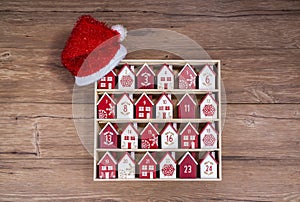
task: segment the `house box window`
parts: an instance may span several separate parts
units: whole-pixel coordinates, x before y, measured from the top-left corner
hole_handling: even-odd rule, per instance
[[[188,140],[190,138],[187,136],[183,136],[183,140]]]
[[[184,145],[185,147],[190,145],[189,144],[188,142],[184,142]]]
[[[106,170],[106,166],[102,166],[102,169],[103,171]]]
[[[150,111],[150,107],[146,107],[146,111],[150,112],[148,111]]]
[[[142,165],[142,170],[147,170],[147,165]]]
[[[142,176],[147,176],[147,172],[142,172]]]
[[[139,109],[139,111],[144,111],[144,107],[140,106]]]
[[[190,140],[195,140],[195,136],[190,136]]]
[[[163,110],[163,106],[159,106],[159,110]]]
[[[108,77],[107,80],[108,81],[112,81],[112,77]]]
[[[139,113],[139,117],[144,117],[144,114],[143,113]]]
[[[167,81],[171,81],[171,77],[167,77]]]
[[[112,166],[108,166],[108,170],[113,170],[113,167]]]
[[[170,110],[170,106],[166,106],[165,108],[166,110]]]
[[[154,166],[153,165],[149,165],[149,170],[154,170]]]
[[[133,136],[131,136],[131,140],[135,140],[135,137]]]
[[[129,136],[125,136],[124,139],[125,140],[129,140]]]
[[[100,85],[101,87],[105,87],[107,85],[105,83],[101,83]]]
[[[161,81],[165,81],[165,77],[161,77]]]
[[[106,81],[106,77],[102,77],[104,78],[101,78],[101,81]]]

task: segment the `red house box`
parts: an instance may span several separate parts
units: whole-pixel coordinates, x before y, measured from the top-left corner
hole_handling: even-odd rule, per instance
[[[198,148],[198,138],[199,134],[198,132],[193,125],[189,122],[180,133],[181,139],[181,148],[192,149]]]
[[[157,74],[157,83],[158,89],[162,89],[160,90],[167,89],[174,89],[174,74],[173,72],[168,65],[164,64],[161,68]]]
[[[140,89],[154,89],[154,84],[155,74],[151,68],[146,64],[144,64],[139,71],[138,71],[136,75],[137,79],[137,88]]]
[[[158,137],[159,133],[153,125],[149,122],[147,125],[140,134],[141,136],[141,148],[144,149],[157,149],[158,147]]]
[[[214,90],[215,88],[215,82],[216,74],[213,69],[213,66],[211,66],[207,64],[208,65],[205,65],[203,69],[199,72],[198,77],[199,75],[199,89],[202,90]]]
[[[213,179],[217,178],[217,166],[218,162],[216,160],[214,156],[214,152],[207,152],[203,158],[199,163],[200,163],[200,178],[205,179]]]
[[[195,89],[196,87],[196,77],[197,75],[194,70],[192,66],[188,64],[186,64],[178,74],[179,89]]]
[[[138,147],[138,133],[135,128],[134,128],[132,124],[128,124],[127,126],[121,134],[121,148],[124,149],[137,149]]]
[[[118,178],[121,179],[131,179],[135,178],[135,162],[128,153],[129,152],[125,152],[125,153],[121,159],[119,160],[118,165]]]
[[[116,74],[113,70],[111,71],[105,76],[98,81],[98,89],[113,89],[115,88],[116,78]]]
[[[197,105],[196,103],[190,95],[186,93],[177,104],[178,108],[178,118],[195,118],[196,105]]]
[[[217,102],[212,95],[213,94],[207,94],[200,102],[200,118],[203,119],[217,119],[217,112],[218,114],[217,107],[218,103]]]
[[[171,156],[169,152],[167,152],[164,157],[163,157],[159,163],[160,173],[160,178],[168,179],[172,178],[176,178],[176,164],[175,159]]]
[[[98,163],[99,171],[99,178],[102,179],[112,179],[116,178],[116,165],[117,163],[113,156],[108,152],[106,152],[103,157],[102,157]]]
[[[216,149],[217,147],[217,143],[218,133],[215,129],[213,125],[211,123],[207,123],[201,131],[200,133],[200,137],[201,143],[200,142],[201,148],[208,149]]]
[[[156,104],[156,118],[159,119],[172,119],[173,117],[173,103],[170,99],[166,94],[162,94],[158,100]]]
[[[100,140],[100,148],[117,148],[118,146],[118,133],[114,127],[109,121],[100,132],[99,134]]]
[[[128,64],[125,64],[120,71],[118,75],[118,88],[124,90],[134,90],[135,88],[135,74],[130,68]]]
[[[114,100],[105,92],[99,100],[97,104],[98,112],[98,118],[101,119],[111,119],[115,118],[115,106],[116,104]]]
[[[147,152],[138,163],[139,167],[139,178],[154,179],[156,178],[156,167],[157,163],[150,153],[148,152]]]
[[[136,118],[139,119],[149,119],[153,117],[153,107],[154,103],[151,100],[147,95],[146,93],[143,93],[136,102],[135,104],[136,110]]]
[[[181,158],[181,159],[178,163],[180,172],[179,173],[179,177],[182,178],[196,178],[197,176],[197,167],[198,163],[197,162],[192,155],[188,152]]]
[[[132,98],[129,98],[128,94],[125,93],[119,100],[117,103],[117,118],[120,119],[133,119],[134,115],[134,105],[131,99]]]
[[[165,126],[165,127],[161,132],[161,148],[164,149],[178,148],[178,134],[176,130],[171,123],[170,123]]]

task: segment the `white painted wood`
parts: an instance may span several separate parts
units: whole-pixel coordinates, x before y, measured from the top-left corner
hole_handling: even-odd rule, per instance
[[[203,119],[217,119],[218,115],[218,107],[217,103],[213,97],[209,94],[201,101],[199,109],[200,109],[200,118]]]
[[[125,65],[121,70],[118,75],[118,88],[122,90],[134,90],[135,88],[135,75],[134,73],[128,65]]]
[[[217,177],[217,164],[214,158],[213,158],[208,152],[206,156],[205,154],[205,158],[200,162],[200,178],[205,179],[216,179]]]
[[[138,147],[138,133],[135,128],[134,128],[132,124],[128,124],[121,134],[121,148],[124,149],[137,149]]]
[[[215,149],[217,148],[218,136],[218,132],[217,132],[212,124],[206,124],[202,131],[201,130],[200,137],[200,147],[204,149]]]
[[[170,153],[166,153],[166,154],[159,163],[159,166],[160,178],[170,179],[174,178],[172,179],[176,178],[176,164],[174,159],[171,155]]]
[[[121,179],[131,179],[135,178],[135,162],[133,158],[126,152],[123,156],[119,161],[118,164],[118,178]]]
[[[157,75],[157,88],[160,89],[174,89],[174,74],[172,70],[166,65],[163,65],[159,71]]]
[[[147,94],[160,94],[164,93],[169,94],[184,94],[188,91],[185,89],[176,89],[170,90],[152,89],[144,89],[126,90],[126,91],[118,89],[98,89],[97,92],[98,94],[102,94],[105,92],[109,93],[110,94],[123,94],[124,92],[132,94],[141,94],[147,91]],[[218,89],[212,90],[208,90],[190,89],[192,90],[188,90],[189,94],[206,94],[210,92],[216,92],[220,91]]]
[[[201,71],[200,71],[198,75],[199,89],[202,90],[214,90],[215,88],[215,84],[216,74],[213,69],[213,66],[209,65],[205,65]]]
[[[162,94],[157,103],[156,104],[156,119],[172,119],[173,117],[173,104],[171,100],[170,100],[166,94]]]
[[[178,148],[178,136],[177,132],[172,125],[173,124],[169,124],[162,130],[161,135],[161,148],[164,149]]]
[[[117,119],[133,119],[134,117],[134,103],[133,105],[132,101],[127,94],[124,94],[120,99],[117,104]]]
[[[96,120],[100,123],[112,122],[110,123],[126,123],[130,122],[135,123],[149,123],[147,122],[156,123],[166,123],[166,120],[166,119],[125,119],[98,119]],[[168,122],[177,123],[185,123],[189,122],[194,123],[200,123],[215,122],[221,120],[219,119],[169,119],[167,120]]]

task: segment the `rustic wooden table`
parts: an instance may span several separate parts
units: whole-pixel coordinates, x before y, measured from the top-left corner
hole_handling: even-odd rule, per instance
[[[171,1],[164,3],[155,0],[150,3],[135,1],[118,3],[111,1],[74,1],[53,3],[53,1],[26,1],[2,0],[0,4],[1,17],[0,22],[0,81],[1,85],[0,92],[0,201],[60,200],[79,201],[83,200],[136,201],[198,201],[202,200],[263,201],[300,201],[300,152],[299,148],[300,132],[300,7],[300,1],[266,0],[217,2],[203,1]],[[91,14],[95,17],[111,24],[121,23],[131,30],[141,28],[165,28],[184,34],[203,46],[212,58],[222,60],[222,74],[227,96],[227,113],[223,136],[223,182],[111,182],[93,182],[93,159],[82,145],[75,129],[72,112],[72,92],[75,78],[60,64],[60,53],[77,17],[82,14]],[[145,51],[127,55],[130,58],[173,59],[177,56],[163,52]]]

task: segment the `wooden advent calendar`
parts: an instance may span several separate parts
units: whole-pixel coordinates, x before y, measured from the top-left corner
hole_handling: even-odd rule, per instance
[[[203,181],[222,181],[221,118],[221,72],[219,60],[123,60],[114,70],[95,83],[94,132],[94,181],[143,180],[164,181],[168,180]]]

